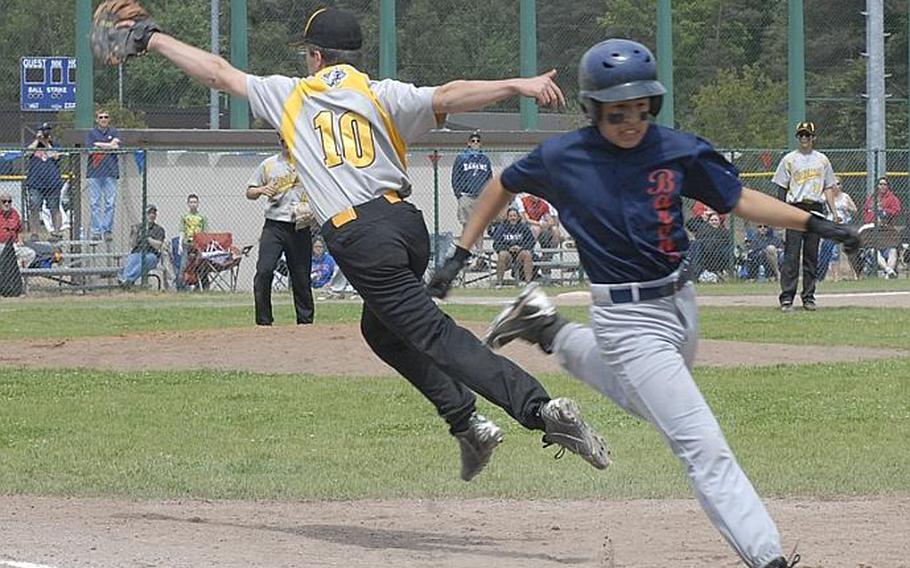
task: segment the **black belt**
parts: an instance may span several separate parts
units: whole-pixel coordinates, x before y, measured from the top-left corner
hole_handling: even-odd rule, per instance
[[[654,286],[643,286],[638,288],[638,301],[649,301],[671,296],[683,288],[690,278],[690,274],[688,257],[680,265],[679,273],[677,279],[674,281]],[[636,301],[633,295],[633,290],[630,286],[629,288],[610,289],[610,297],[613,304],[631,303]]]

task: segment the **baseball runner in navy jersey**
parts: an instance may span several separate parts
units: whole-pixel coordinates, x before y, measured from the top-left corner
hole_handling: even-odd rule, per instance
[[[225,60],[164,34],[147,17],[140,22],[116,21],[116,1],[98,7],[95,18],[96,54],[106,61],[117,61],[122,53],[106,54],[106,39],[121,29],[131,30],[127,46],[136,55],[148,50],[165,56],[190,76],[216,89],[249,99],[253,115],[265,119],[282,133],[329,251],[364,301],[361,323],[363,337],[378,356],[408,379],[436,408],[459,443],[462,461],[461,477],[469,481],[486,465],[503,432],[491,421],[476,413],[474,391],[502,408],[526,428],[544,430],[544,443],[556,443],[603,470],[608,464],[608,452],[602,439],[586,425],[575,402],[564,398],[552,399],[542,385],[514,363],[490,351],[469,331],[461,327],[439,309],[423,288],[423,276],[429,261],[429,236],[421,212],[406,200],[412,189],[407,170],[407,144],[436,126],[445,114],[479,109],[512,96],[530,96],[546,106],[564,103],[562,93],[553,81],[555,71],[535,77],[490,81],[454,81],[438,87],[418,87],[393,80],[373,81],[355,67],[362,41],[360,26],[353,14],[332,8],[317,10],[309,19],[296,45],[305,58],[310,77],[251,76],[231,66]]]
[[[690,374],[697,341],[697,314],[694,289],[684,261],[688,243],[683,224],[682,196],[698,199],[721,213],[733,212],[754,221],[822,234],[854,248],[859,244],[855,231],[816,217],[741,185],[736,168],[720,156],[707,141],[686,133],[651,124],[648,115],[657,115],[665,88],[656,79],[656,64],[650,51],[640,43],[615,38],[593,46],[581,59],[579,75],[581,101],[593,125],[550,139],[493,179],[484,191],[458,245],[464,252],[515,193],[523,190],[552,202],[565,226],[575,239],[581,262],[592,283],[591,326],[570,323],[559,316],[543,291],[532,285],[495,319],[484,340],[494,349],[518,337],[537,343],[547,352],[556,353],[563,367],[630,413],[653,424],[685,468],[693,490],[709,518],[748,566],[767,568],[791,567],[783,556],[778,531],[728,445],[717,422]],[[428,285],[434,294],[445,294],[463,253],[455,253]]]

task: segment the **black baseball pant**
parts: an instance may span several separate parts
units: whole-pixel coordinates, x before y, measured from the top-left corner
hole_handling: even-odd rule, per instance
[[[780,272],[781,291],[779,298],[781,305],[793,303],[798,285],[800,270],[800,257],[802,256],[802,271],[803,285],[801,297],[803,304],[815,301],[815,294],[817,278],[817,267],[820,239],[819,235],[812,233],[788,229],[785,234],[784,255]],[[810,204],[793,204],[794,206],[807,211],[824,212],[825,208],[824,203]]]
[[[413,384],[432,403],[454,432],[464,431],[475,408],[474,391],[503,409],[527,429],[543,429],[544,425],[538,413],[540,406],[550,400],[548,393],[535,378],[509,360],[490,351],[469,331],[459,326],[435,304],[425,291],[423,277],[430,258],[429,236],[421,212],[411,204],[403,201],[393,203],[382,197],[355,207],[357,218],[336,228],[330,220],[323,224],[322,232],[329,250],[342,270],[364,301],[361,328],[364,338],[376,354]]]
[[[297,324],[311,324],[314,318],[314,305],[310,278],[312,251],[312,238],[309,229],[297,231],[293,222],[284,222],[266,219],[262,231],[254,281],[255,316],[257,325],[271,325],[273,321],[271,298],[274,272],[282,253],[284,253],[289,272]]]

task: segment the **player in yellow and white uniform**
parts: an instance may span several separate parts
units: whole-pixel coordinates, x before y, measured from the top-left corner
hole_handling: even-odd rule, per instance
[[[374,81],[356,68],[362,41],[360,26],[352,13],[330,8],[317,11],[310,18],[298,43],[311,75],[305,78],[277,76],[257,77],[239,71],[219,57],[193,47],[146,25],[148,51],[167,57],[187,74],[213,88],[249,99],[254,116],[267,120],[285,139],[327,247],[364,302],[361,323],[363,336],[377,355],[408,379],[436,408],[459,443],[462,460],[461,478],[469,481],[485,466],[502,437],[502,431],[491,421],[475,413],[475,391],[502,408],[526,428],[544,431],[544,443],[557,443],[601,469],[608,465],[607,445],[585,424],[575,403],[568,399],[553,399],[535,378],[507,359],[491,352],[469,331],[461,327],[439,309],[424,289],[423,278],[430,256],[429,237],[421,212],[406,200],[412,190],[406,163],[406,145],[439,124],[443,114],[476,110],[513,96],[528,96],[545,105],[565,104],[562,93],[553,81],[554,71],[535,77],[488,81],[453,81],[439,87],[419,87],[392,80]]]

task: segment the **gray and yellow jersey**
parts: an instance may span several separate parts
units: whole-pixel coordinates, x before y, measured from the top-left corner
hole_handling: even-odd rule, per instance
[[[790,152],[782,158],[772,179],[774,184],[787,189],[786,202],[791,204],[806,203],[825,203],[824,190],[836,184],[834,172],[829,160],[823,153],[813,150],[806,154],[797,149]]]
[[[347,208],[367,202],[390,190],[396,190],[403,198],[410,194],[411,184],[407,174],[406,145],[438,125],[431,103],[436,87],[418,87],[393,80],[373,81],[350,65],[335,65],[321,70],[313,76],[305,78],[247,76],[248,95],[253,115],[266,120],[280,132],[293,158],[314,214],[320,224]]]
[[[286,160],[280,152],[265,159],[255,170],[248,181],[248,187],[258,187],[273,183],[278,191],[274,197],[265,199],[264,204],[264,213],[266,218],[276,221],[289,222],[294,222],[294,210],[299,201],[306,201],[302,194],[303,189],[300,178],[294,165]]]

